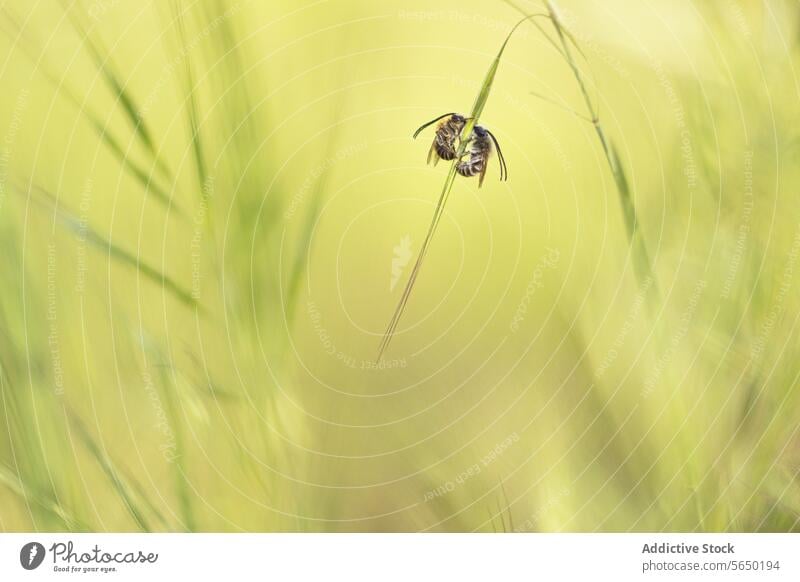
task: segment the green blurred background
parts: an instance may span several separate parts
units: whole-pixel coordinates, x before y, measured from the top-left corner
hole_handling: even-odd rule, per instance
[[[492,59],[520,12],[503,1],[199,1],[172,2],[13,0],[2,5],[0,121],[0,389],[0,530],[179,531],[754,531],[800,530],[798,359],[800,208],[798,201],[798,6],[790,1],[560,1],[559,11],[585,57],[575,54],[604,129],[619,151],[653,273],[638,277],[619,194],[573,72],[542,31],[526,23],[510,41],[481,121],[499,137],[511,178],[503,184],[494,158],[483,187],[459,177],[398,331],[378,368],[376,350],[425,236],[447,169],[425,165],[432,130],[413,142],[413,129],[445,111],[468,112]],[[525,12],[543,12],[541,2],[519,2]],[[554,27],[539,18],[540,27],[555,41]]]

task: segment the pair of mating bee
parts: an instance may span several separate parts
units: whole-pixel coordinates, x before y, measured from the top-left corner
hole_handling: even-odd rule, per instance
[[[499,145],[493,134],[484,127],[476,125],[467,139],[464,152],[457,162],[456,167],[457,174],[467,177],[479,176],[479,187],[482,186],[493,147],[496,147],[500,164],[500,181],[507,180],[507,168]],[[426,128],[435,123],[439,122],[428,157],[428,164],[432,161],[436,164],[439,159],[450,161],[456,159],[461,142],[461,133],[470,119],[456,113],[447,113],[424,124],[414,134],[414,139]]]

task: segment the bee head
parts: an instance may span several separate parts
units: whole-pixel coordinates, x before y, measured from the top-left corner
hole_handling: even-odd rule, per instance
[[[451,121],[457,124],[465,124],[467,119],[463,116],[459,114],[453,114],[451,117]]]
[[[482,138],[487,136],[488,132],[484,127],[480,126],[475,126],[473,130],[476,136]]]

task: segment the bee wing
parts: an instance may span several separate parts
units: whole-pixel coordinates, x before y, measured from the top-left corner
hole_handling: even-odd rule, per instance
[[[487,157],[484,161],[479,177],[479,188],[482,187],[488,166],[488,155]]]
[[[436,149],[437,141],[435,137],[430,148],[427,159],[427,163],[429,164],[433,161],[435,166],[438,161],[438,155]]]

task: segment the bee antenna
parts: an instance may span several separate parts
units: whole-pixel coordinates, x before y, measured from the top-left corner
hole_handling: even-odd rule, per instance
[[[420,132],[421,132],[426,128],[440,120],[456,114],[454,112],[450,112],[442,115],[426,123],[417,129],[413,135],[413,139],[416,139]]]
[[[507,166],[505,160],[498,142],[492,132],[487,129],[487,133],[489,134],[491,138],[494,143],[498,153],[498,157],[500,162],[501,171],[501,175],[500,179],[507,181],[508,175]]]

